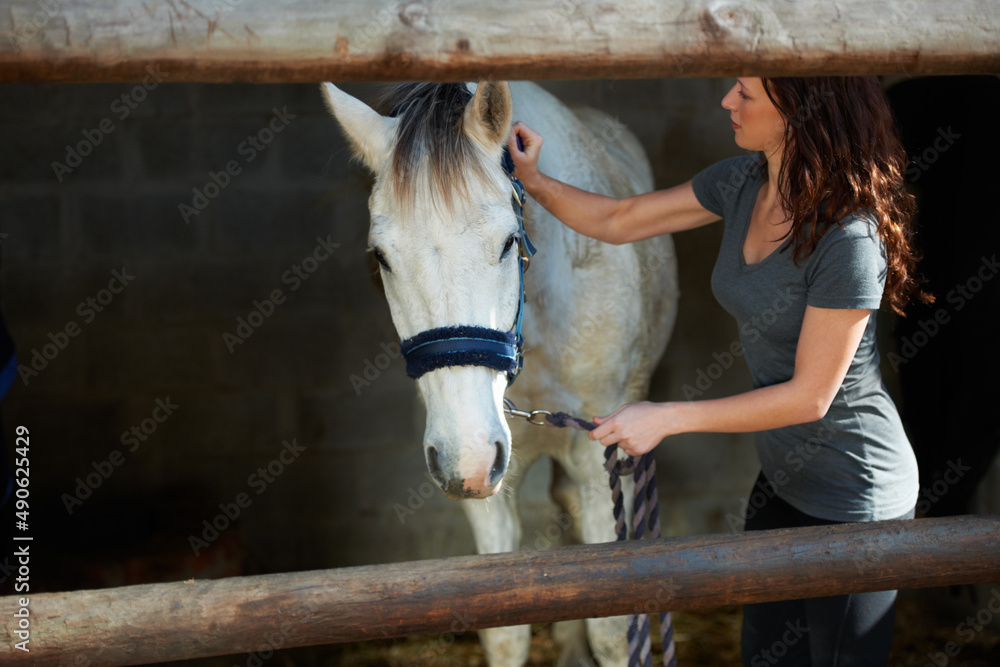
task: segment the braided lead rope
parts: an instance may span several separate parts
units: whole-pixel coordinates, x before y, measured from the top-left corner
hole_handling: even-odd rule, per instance
[[[612,493],[613,509],[613,515],[615,519],[615,530],[617,541],[623,541],[628,539],[620,477],[617,456],[617,447],[608,447],[605,451],[605,467],[609,474],[609,485]]]
[[[649,461],[652,457],[650,453],[640,456],[635,466],[634,477],[635,482],[634,489],[633,532],[632,539],[637,540],[644,539],[645,527],[647,519],[647,490],[648,482],[647,473],[649,466]],[[637,647],[639,662],[645,667],[652,667],[651,643],[649,637],[649,618],[647,613],[636,617],[641,626],[639,632],[644,641],[642,645]]]
[[[647,501],[650,532],[650,537],[654,539],[660,537],[660,525],[658,503],[658,496],[655,477],[656,467],[655,459],[650,451],[643,458],[648,457],[647,490]],[[660,629],[662,641],[663,658],[665,667],[676,667],[676,652],[671,613],[668,611],[659,613]]]
[[[661,527],[659,514],[658,495],[656,480],[656,461],[651,451],[642,457],[645,470],[646,484],[645,494],[646,504],[646,528],[651,539],[658,539],[661,535]],[[659,612],[659,624],[662,642],[663,661],[666,667],[676,667],[676,649],[671,615],[669,611]]]
[[[617,541],[628,539],[624,515],[623,495],[621,489],[620,475],[634,474],[635,480],[632,539],[644,539],[647,533],[653,539],[660,537],[660,525],[655,476],[655,459],[651,451],[636,459],[630,456],[619,460],[617,444],[605,447],[605,468],[609,474],[609,484],[612,494]],[[628,622],[629,667],[652,667],[652,657],[649,614],[629,614]],[[664,667],[676,667],[676,653],[671,614],[663,611],[659,615]],[[560,412],[544,415],[546,423],[559,427],[571,427],[586,431],[595,429],[597,424]]]

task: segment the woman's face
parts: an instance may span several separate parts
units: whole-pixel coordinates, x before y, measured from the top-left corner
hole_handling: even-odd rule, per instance
[[[763,151],[768,158],[781,148],[784,139],[785,121],[766,93],[760,78],[740,77],[722,100],[722,106],[729,111],[735,134],[735,142],[742,148],[753,151]]]

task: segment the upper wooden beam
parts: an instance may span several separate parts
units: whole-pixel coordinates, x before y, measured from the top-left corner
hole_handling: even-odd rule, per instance
[[[995,0],[675,0],[507,0],[487,4],[477,0],[398,2],[382,0],[69,0],[0,0],[0,81],[140,81],[156,67],[166,81],[245,82],[290,82],[331,81],[613,78],[761,75],[1000,73],[1000,14]]]

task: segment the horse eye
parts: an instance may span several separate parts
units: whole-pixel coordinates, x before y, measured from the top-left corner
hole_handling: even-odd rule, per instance
[[[373,253],[380,266],[388,272],[391,272],[391,269],[388,264],[381,250],[377,248],[373,248]]]
[[[511,235],[507,240],[504,247],[500,257],[501,261],[505,258],[512,248],[515,241],[515,236]]]

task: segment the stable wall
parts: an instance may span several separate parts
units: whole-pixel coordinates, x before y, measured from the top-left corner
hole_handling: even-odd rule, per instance
[[[315,85],[170,85],[169,72],[151,71],[144,85],[5,85],[0,91],[0,240],[2,308],[24,364],[39,350],[38,375],[18,380],[2,405],[5,434],[22,424],[31,431],[35,529],[47,538],[38,586],[59,589],[171,579],[344,566],[471,553],[474,545],[462,511],[429,484],[422,454],[423,409],[394,349],[398,340],[366,259],[368,174],[355,164]],[[714,161],[739,153],[720,102],[732,80],[557,81],[543,84],[567,102],[597,106],[631,127],[649,152],[658,188],[683,182]],[[708,281],[722,230],[718,224],[676,236],[682,297],[675,333],[653,383],[652,399],[684,400],[683,386],[705,389],[704,397],[723,396],[750,388],[749,375],[739,358],[730,366],[724,357],[738,337],[734,323],[712,299]],[[656,450],[665,535],[733,531],[758,468],[749,435],[683,435]],[[556,508],[544,498],[547,471],[541,465],[527,481],[524,546],[544,544]],[[379,87],[355,84],[347,90],[372,101]],[[65,147],[90,146],[78,165]]]

